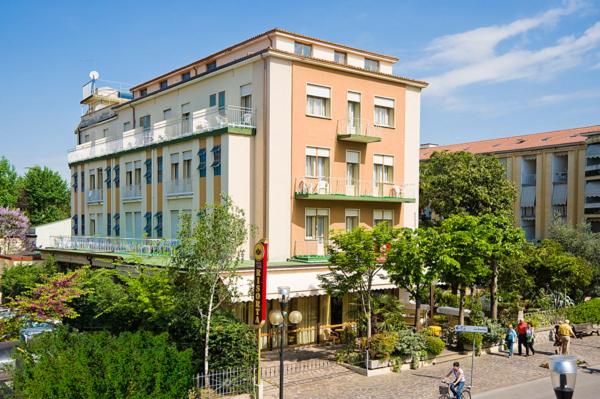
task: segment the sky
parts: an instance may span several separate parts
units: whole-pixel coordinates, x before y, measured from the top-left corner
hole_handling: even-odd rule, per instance
[[[421,115],[421,142],[444,144],[600,124],[600,1],[505,0],[501,2],[483,1],[301,1],[185,1],[7,1],[0,1],[0,155],[10,159],[20,174],[33,165],[49,166],[68,177],[67,151],[75,145],[74,129],[81,114],[81,88],[91,70],[99,71],[102,79],[121,82],[132,86],[275,27],[376,52],[397,56],[401,60],[395,65],[394,74],[429,81],[431,86],[423,91]]]

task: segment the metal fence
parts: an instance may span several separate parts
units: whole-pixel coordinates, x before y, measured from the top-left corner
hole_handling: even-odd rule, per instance
[[[231,368],[233,369],[211,371],[207,374],[197,374],[193,379],[195,390],[193,398],[201,399],[206,399],[219,398],[231,396],[251,395],[253,398],[256,393],[256,368]]]
[[[337,363],[331,359],[311,359],[308,360],[284,364],[284,375],[291,375],[308,371],[322,370],[336,365]],[[265,379],[269,379],[280,376],[280,368],[279,364],[274,366],[264,367],[261,368],[261,378]]]

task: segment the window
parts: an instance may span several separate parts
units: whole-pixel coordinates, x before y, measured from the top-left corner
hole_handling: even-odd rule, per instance
[[[296,42],[294,44],[294,54],[306,57],[311,57],[312,55],[312,46],[307,44]]]
[[[218,104],[219,112],[222,114],[224,114],[225,110],[225,91],[222,91],[218,93]]]
[[[81,173],[81,192],[85,192],[85,174],[83,170]]]
[[[175,181],[179,179],[179,155],[180,154],[176,153],[175,154],[171,154],[171,181]]]
[[[190,179],[191,177],[191,168],[192,152],[190,151],[185,151],[187,152],[183,152],[183,178],[186,179]]]
[[[162,213],[163,212],[158,212],[154,215],[156,219],[156,228],[155,226],[156,231],[156,235],[158,238],[162,238],[163,232]]]
[[[163,120],[168,120],[172,118],[172,112],[171,108],[169,108],[164,110],[163,111]]]
[[[360,152],[354,151],[346,151],[346,195],[354,196],[359,195],[359,172],[360,156]]]
[[[328,236],[329,224],[329,209],[323,209],[307,208],[305,211],[305,238],[308,240],[313,240],[326,238]]]
[[[393,211],[391,210],[373,210],[374,225],[377,225],[381,223],[386,222],[391,226],[393,226]]]
[[[306,168],[305,172],[306,176],[307,177],[329,178],[329,167],[330,163],[329,159],[330,151],[329,149],[312,147],[306,147]]]
[[[366,58],[365,57],[364,63],[364,67],[366,70],[378,72],[379,70],[379,61]]]
[[[89,173],[89,189],[91,190],[95,190],[96,188],[96,182],[95,178],[96,178],[94,170],[90,170]]]
[[[104,128],[102,131],[102,138],[106,138],[108,136],[109,132],[109,128]]]
[[[149,115],[145,115],[139,118],[139,124],[142,129],[143,127],[143,131],[147,131],[150,130],[151,126],[151,116]]]
[[[207,162],[206,159],[206,150],[205,148],[201,148],[198,153],[199,159],[199,164],[198,168],[200,176],[201,177],[206,177]]]
[[[157,181],[158,183],[162,183],[163,179],[163,158],[164,157],[161,156],[157,157]]]
[[[357,209],[346,209],[345,211],[345,215],[346,231],[349,232],[358,227],[359,225],[359,210]]]
[[[166,80],[164,80],[159,83],[161,91],[162,90],[163,90],[167,88],[168,86],[168,81]]]
[[[96,173],[97,178],[96,183],[96,188],[98,189],[102,189],[103,187],[103,169],[101,168],[97,168]]]
[[[361,94],[356,92],[347,92],[348,109],[347,134],[357,134],[361,132],[361,123],[360,119],[361,111]]]
[[[335,51],[334,52],[334,61],[337,63],[342,64],[346,64],[347,62],[347,54],[343,52]]]
[[[377,126],[390,127],[394,127],[394,116],[395,100],[381,97],[375,97],[374,104],[374,124]]]
[[[213,71],[217,69],[217,66],[216,61],[211,61],[213,62],[208,63],[206,67],[207,68],[207,72],[209,72]]]
[[[186,72],[182,74],[181,75],[181,80],[185,82],[186,81],[190,80],[191,76],[191,72],[187,71],[189,72]]]
[[[141,182],[142,172],[141,174],[142,169],[141,165],[141,161],[135,161],[134,166],[135,170],[134,171],[134,182],[136,186],[141,186]]]
[[[393,165],[394,161],[393,156],[379,155],[374,155],[373,180],[375,184],[393,183]]]
[[[183,134],[190,133],[191,131],[191,120],[190,103],[186,103],[186,104],[181,105],[181,129]]]
[[[215,94],[211,94],[209,97],[209,107],[213,107],[216,106],[217,102],[216,103],[217,95]]]
[[[251,84],[247,84],[240,87],[241,98],[240,101],[240,105],[242,108],[246,108],[251,109],[252,107],[252,89]]]
[[[84,140],[83,142],[85,143],[90,141],[90,134],[88,133],[87,132],[84,136]]]
[[[81,217],[81,235],[84,236],[85,236],[85,215],[82,214]]]
[[[131,122],[127,121],[129,122],[124,122],[123,125],[123,132],[127,132],[127,131],[131,130]]]
[[[125,164],[126,168],[126,179],[125,183],[127,187],[131,187],[133,184],[133,162],[128,162]]]
[[[213,160],[214,160],[211,166],[213,169],[214,176],[220,176],[221,174],[221,146],[219,145],[215,145],[211,151],[213,152]]]
[[[142,88],[144,89],[140,89],[139,94],[140,97],[143,97],[147,95],[147,88]]]
[[[107,213],[106,222],[106,235],[110,237],[111,236],[112,226],[112,221],[111,214],[109,213]]]
[[[306,112],[308,115],[322,117],[330,117],[330,105],[331,89],[327,87],[307,84],[307,99]]]

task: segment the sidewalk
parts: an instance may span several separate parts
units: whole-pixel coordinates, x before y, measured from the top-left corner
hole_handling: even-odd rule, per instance
[[[369,378],[356,374],[336,364],[323,371],[312,371],[303,378],[301,374],[290,377],[285,386],[286,398],[306,399],[310,398],[335,399],[350,397],[354,399],[381,398],[394,398],[421,399],[438,398],[438,387],[441,377],[447,373],[451,366],[447,363],[419,369]],[[514,385],[541,379],[549,375],[549,370],[538,366],[548,360],[548,356],[554,354],[551,342],[537,345],[535,356],[526,357],[517,355],[510,359],[503,354],[486,355],[475,359],[474,386],[472,390],[474,395],[496,389],[505,387],[507,383]],[[600,337],[594,336],[572,341],[571,353],[591,364],[600,364]],[[470,359],[464,359],[461,364],[467,376],[470,377],[471,365]],[[265,398],[277,398],[277,389],[265,389]]]

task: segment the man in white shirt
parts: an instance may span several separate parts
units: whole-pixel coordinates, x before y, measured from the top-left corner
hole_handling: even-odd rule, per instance
[[[450,389],[454,395],[456,399],[462,399],[462,392],[464,388],[465,384],[465,377],[464,372],[462,368],[460,368],[459,362],[454,362],[453,367],[443,380],[445,381],[448,378],[452,376],[453,380],[450,385]]]

